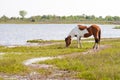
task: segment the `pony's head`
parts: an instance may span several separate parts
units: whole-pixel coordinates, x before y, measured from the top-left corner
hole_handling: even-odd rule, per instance
[[[71,43],[71,36],[67,36],[69,37],[65,38],[66,47],[68,47]]]

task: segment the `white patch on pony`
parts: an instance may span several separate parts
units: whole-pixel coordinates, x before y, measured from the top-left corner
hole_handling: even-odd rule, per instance
[[[73,28],[69,34],[71,37],[75,37],[75,35],[80,36],[78,37],[83,37],[85,33],[88,33],[87,29],[81,30],[77,27]]]

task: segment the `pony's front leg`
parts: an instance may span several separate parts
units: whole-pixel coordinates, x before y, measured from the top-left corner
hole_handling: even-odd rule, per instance
[[[82,48],[81,39],[81,37],[77,37],[77,42],[78,48]]]
[[[79,43],[80,41],[79,45],[80,43],[80,48],[82,48],[81,37],[79,37]]]
[[[80,44],[78,35],[77,38],[77,45],[79,49],[80,47],[80,45],[78,44]]]

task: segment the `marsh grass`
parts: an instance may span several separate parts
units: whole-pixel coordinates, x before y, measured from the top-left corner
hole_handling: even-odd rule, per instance
[[[4,79],[0,77],[0,80],[4,80]]]
[[[112,39],[114,40],[110,40],[102,42],[104,44],[108,44],[112,46],[112,47],[109,48],[101,51],[95,54],[88,54],[84,55],[82,54],[76,57],[75,56],[73,57],[74,56],[67,57],[63,59],[56,59],[43,62],[39,62],[42,63],[51,64],[58,67],[58,68],[62,70],[66,70],[71,72],[71,76],[82,79],[93,80],[119,80],[120,78],[120,57],[119,59],[120,55],[120,44],[119,46],[120,40],[118,39]],[[73,71],[77,73],[78,74],[73,75],[72,73]]]
[[[59,42],[63,42],[63,40],[44,40],[40,39],[37,39],[33,40],[27,40],[27,42],[32,43],[46,43]]]
[[[40,62],[40,64],[44,63],[45,64],[50,64],[56,66],[61,70],[63,70],[71,72],[71,75],[69,76],[75,77],[80,79],[93,80],[119,80],[120,78],[120,57],[119,59],[120,53],[120,40],[118,39],[105,39],[100,43],[102,44],[106,44],[112,46],[107,49],[101,51],[95,54],[89,54],[83,55],[83,54],[76,56],[71,56],[61,59],[47,60],[49,61]],[[78,50],[76,41],[73,41],[71,46],[69,48],[65,48],[65,44],[64,43],[53,45],[40,47],[40,46],[29,46],[14,47],[12,48],[0,46],[0,51],[1,53],[5,53],[4,55],[0,55],[3,58],[0,58],[0,73],[11,74],[17,74],[24,75],[31,72],[32,71],[36,71],[44,75],[48,75],[51,74],[52,71],[43,69],[32,69],[22,64],[23,62],[24,61],[31,58],[47,56],[56,56],[60,55],[69,54],[77,52],[82,52],[92,48],[93,44],[94,43],[87,42],[83,42],[83,48]],[[72,72],[74,72],[77,74],[72,74]]]
[[[38,46],[30,46],[32,47],[28,46],[30,47],[23,46],[13,47],[14,48],[5,47],[1,46],[0,48],[0,52],[3,53],[5,53],[0,60],[0,71],[1,73],[14,74],[19,74],[23,75],[28,73],[32,71],[33,70],[28,67],[23,65],[23,61],[27,60],[27,59],[39,57],[48,56],[56,56],[60,55],[69,54],[73,52],[81,52],[86,50],[90,48],[91,43],[84,43],[85,48],[80,49],[76,48],[76,44],[77,46],[76,42],[73,41],[73,43],[69,48],[65,48],[65,44],[64,43],[55,45],[45,46],[44,47]],[[90,44],[89,46],[86,44]]]
[[[120,29],[120,26],[116,26],[112,29]]]

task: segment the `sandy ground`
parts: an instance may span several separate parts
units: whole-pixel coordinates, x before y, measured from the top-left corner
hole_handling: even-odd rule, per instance
[[[61,59],[65,57],[76,56],[80,55],[81,54],[87,54],[92,53],[92,54],[104,49],[109,48],[107,47],[111,47],[107,45],[101,45],[99,49],[100,50],[95,50],[91,49],[85,52],[77,53],[73,53],[59,56],[53,57],[46,57],[34,58],[26,60],[22,63],[22,64],[31,68],[41,69],[45,69],[49,71],[47,72],[51,71],[51,74],[47,75],[44,75],[44,76],[37,72],[32,72],[27,75],[23,76],[17,75],[7,75],[2,73],[1,75],[0,73],[0,77],[4,78],[6,80],[83,80],[81,79],[75,79],[69,76],[70,74],[71,76],[71,72],[67,71],[60,70],[56,67],[52,65],[42,64],[37,64],[37,62],[48,60],[51,60],[57,58]],[[59,43],[49,43],[47,44],[42,44],[40,45],[39,43],[39,46],[45,46],[57,44],[61,44]],[[74,72],[72,72],[72,74],[77,74]],[[35,45],[28,45],[31,46],[37,46]],[[2,55],[4,55],[4,53],[0,53]]]

